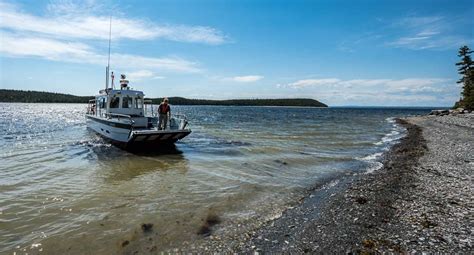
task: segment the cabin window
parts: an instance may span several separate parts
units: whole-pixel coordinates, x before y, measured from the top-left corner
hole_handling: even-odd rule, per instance
[[[132,97],[128,96],[126,96],[122,98],[122,108],[128,108],[132,107]]]
[[[99,108],[106,108],[107,99],[105,98],[100,98],[98,101]]]
[[[118,108],[120,104],[120,98],[118,97],[113,97],[110,102],[110,108]]]
[[[142,109],[143,107],[143,102],[141,98],[137,97],[135,100],[135,108],[138,109]]]

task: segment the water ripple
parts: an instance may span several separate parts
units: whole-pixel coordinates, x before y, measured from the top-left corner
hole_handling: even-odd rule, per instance
[[[173,106],[173,110],[189,116],[193,133],[178,143],[173,153],[161,154],[152,152],[130,153],[112,146],[86,128],[84,114],[85,104],[10,104],[0,103],[0,212],[0,253],[35,252],[40,246],[46,254],[59,253],[81,254],[86,253],[118,253],[118,244],[140,230],[140,223],[149,222],[165,237],[156,241],[156,245],[164,248],[170,245],[200,238],[195,234],[210,211],[224,220],[219,226],[221,233],[240,224],[265,220],[279,213],[307,188],[329,176],[354,171],[365,171],[371,167],[370,163],[403,134],[393,122],[393,117],[419,113],[426,110],[408,109],[376,109],[248,107]]]

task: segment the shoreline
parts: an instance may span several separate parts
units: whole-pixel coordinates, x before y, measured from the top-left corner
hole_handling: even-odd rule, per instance
[[[474,115],[470,114],[462,117],[451,116],[437,117],[413,117],[396,121],[407,129],[406,136],[402,138],[383,155],[383,167],[370,173],[349,174],[339,178],[330,180],[309,190],[308,194],[293,207],[286,209],[280,217],[266,222],[256,230],[235,236],[231,239],[211,236],[192,247],[181,247],[180,251],[200,252],[279,253],[340,253],[355,252],[359,253],[402,252],[472,252],[472,234],[469,225],[474,203],[469,189],[470,175],[472,175],[474,158],[470,158],[469,150],[474,148]],[[454,151],[454,157],[447,160],[441,157],[450,153]],[[453,140],[449,145],[443,139]],[[433,172],[437,178],[433,179]]]
[[[407,176],[411,168],[416,165],[418,160],[425,152],[425,142],[421,134],[420,128],[403,120],[397,119],[397,123],[407,129],[406,135],[400,139],[398,143],[392,146],[390,150],[383,154],[383,167],[370,173],[362,173],[344,178],[335,185],[314,190],[296,210],[288,211],[283,217],[272,223],[272,229],[261,229],[255,239],[251,239],[241,251],[246,252],[255,251],[274,252],[317,253],[329,252],[334,253],[359,252],[369,251],[376,246],[374,242],[366,237],[388,222],[395,214],[393,204],[404,185],[410,185],[410,183],[401,183]],[[403,251],[394,247],[393,251]]]

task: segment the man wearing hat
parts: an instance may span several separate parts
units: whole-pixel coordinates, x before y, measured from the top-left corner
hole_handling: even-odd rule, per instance
[[[168,98],[164,98],[162,103],[160,104],[158,108],[159,116],[159,122],[158,126],[159,130],[165,130],[167,125],[168,121],[171,117],[170,105],[168,103]]]

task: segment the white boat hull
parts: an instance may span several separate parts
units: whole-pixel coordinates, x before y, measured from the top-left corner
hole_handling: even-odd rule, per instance
[[[115,144],[121,147],[131,148],[136,147],[150,147],[168,144],[172,144],[190,134],[191,130],[187,129],[175,130],[166,130],[146,129],[144,128],[133,130],[132,125],[125,122],[111,121],[96,117],[97,116],[86,115],[87,126],[98,134]]]
[[[87,121],[86,119],[87,127],[91,129],[100,135],[106,138],[110,139],[114,141],[126,143],[128,142],[130,134],[130,129],[110,125],[103,122],[98,118],[87,116]]]

